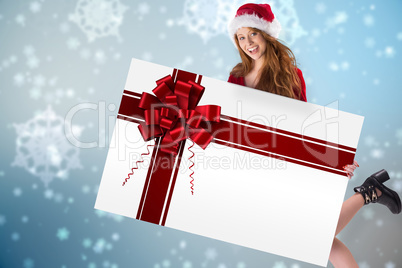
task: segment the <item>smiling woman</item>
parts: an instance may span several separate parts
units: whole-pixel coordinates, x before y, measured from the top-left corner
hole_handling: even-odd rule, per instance
[[[245,4],[238,9],[236,16],[229,24],[228,30],[239,52],[242,61],[234,67],[230,74],[228,82],[237,84],[304,101],[306,101],[306,89],[302,73],[297,67],[295,58],[291,50],[277,39],[281,28],[268,4]],[[384,205],[394,214],[399,214],[401,210],[401,202],[397,193],[382,184],[390,178],[384,169],[368,177],[362,185],[353,189],[356,193],[343,203],[336,230],[335,237],[346,226],[363,205],[371,203],[378,203]],[[357,263],[349,250],[341,241],[334,237],[329,259],[335,267],[358,267]],[[351,178],[358,164],[355,160],[354,163],[343,167],[346,175]]]
[[[246,4],[239,8],[235,17],[229,25],[229,33],[239,51],[242,62],[238,64],[233,68],[228,81],[233,83],[250,87],[276,94],[305,101],[307,102],[305,82],[301,70],[297,68],[296,60],[291,50],[277,39],[281,28],[280,24],[274,16],[268,4]]]

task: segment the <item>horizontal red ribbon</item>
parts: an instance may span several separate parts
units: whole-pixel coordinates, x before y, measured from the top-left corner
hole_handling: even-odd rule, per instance
[[[290,132],[227,116],[221,114],[221,119],[219,123],[211,125],[211,132],[214,138],[211,142],[262,155],[284,159],[291,162],[311,167],[340,175],[346,175],[342,167],[353,162],[355,149],[350,147],[345,146],[332,143],[322,140],[297,134]],[[128,91],[124,91],[123,97],[119,112],[118,118],[138,123],[144,120],[144,114],[138,107],[140,94]],[[129,118],[134,117],[135,119]]]

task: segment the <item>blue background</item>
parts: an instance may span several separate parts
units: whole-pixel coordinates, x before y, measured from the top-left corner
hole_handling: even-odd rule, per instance
[[[238,54],[226,33],[225,26],[232,12],[245,1],[210,0],[190,1],[67,0],[45,1],[1,0],[0,5],[0,55],[1,151],[0,174],[0,267],[112,267],[181,267],[185,268],[200,267],[272,267],[279,268],[315,267],[308,264],[94,210],[95,199],[107,153],[108,141],[123,89],[131,58],[135,57],[163,65],[180,68],[226,81],[231,68],[239,61]],[[306,80],[308,101],[322,105],[336,105],[341,110],[362,115],[365,119],[356,157],[360,165],[348,186],[346,198],[353,194],[353,187],[361,184],[367,176],[382,168],[388,169],[392,179],[386,184],[402,195],[402,126],[400,101],[402,78],[400,71],[402,48],[402,2],[396,0],[378,1],[307,1],[277,0],[270,2],[284,30],[280,37],[294,52]],[[385,207],[375,204],[364,207],[338,237],[348,246],[361,267],[402,268],[402,216],[391,214]],[[73,120],[76,135],[83,142],[98,142],[98,147],[90,149],[78,149],[67,143],[61,121],[74,106],[91,102],[97,109],[87,109],[76,114]]]

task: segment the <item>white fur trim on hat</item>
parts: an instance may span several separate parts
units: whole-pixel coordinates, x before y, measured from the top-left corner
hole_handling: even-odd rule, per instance
[[[233,42],[234,35],[237,31],[239,29],[243,27],[251,27],[256,28],[265,32],[271,36],[277,39],[281,30],[281,26],[278,20],[275,17],[272,22],[270,22],[262,18],[260,18],[254,14],[245,14],[236,17],[228,24],[228,32]]]

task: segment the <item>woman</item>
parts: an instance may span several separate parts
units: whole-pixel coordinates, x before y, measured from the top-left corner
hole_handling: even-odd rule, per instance
[[[295,58],[291,50],[277,40],[281,27],[268,4],[245,4],[239,8],[235,17],[229,24],[228,30],[240,54],[242,62],[234,67],[229,77],[228,82],[250,87],[296,99],[306,101],[306,89],[302,73],[297,67]],[[390,178],[384,169],[370,176],[360,187],[353,188],[356,193],[343,203],[336,231],[336,235],[346,226],[363,205],[371,203],[379,203],[388,207],[392,213],[397,214],[401,213],[401,202],[397,193],[382,184]],[[335,267],[358,267],[351,253],[343,243],[335,237],[333,243],[329,259]],[[353,176],[354,169],[359,165],[355,162],[343,168],[349,179]]]

